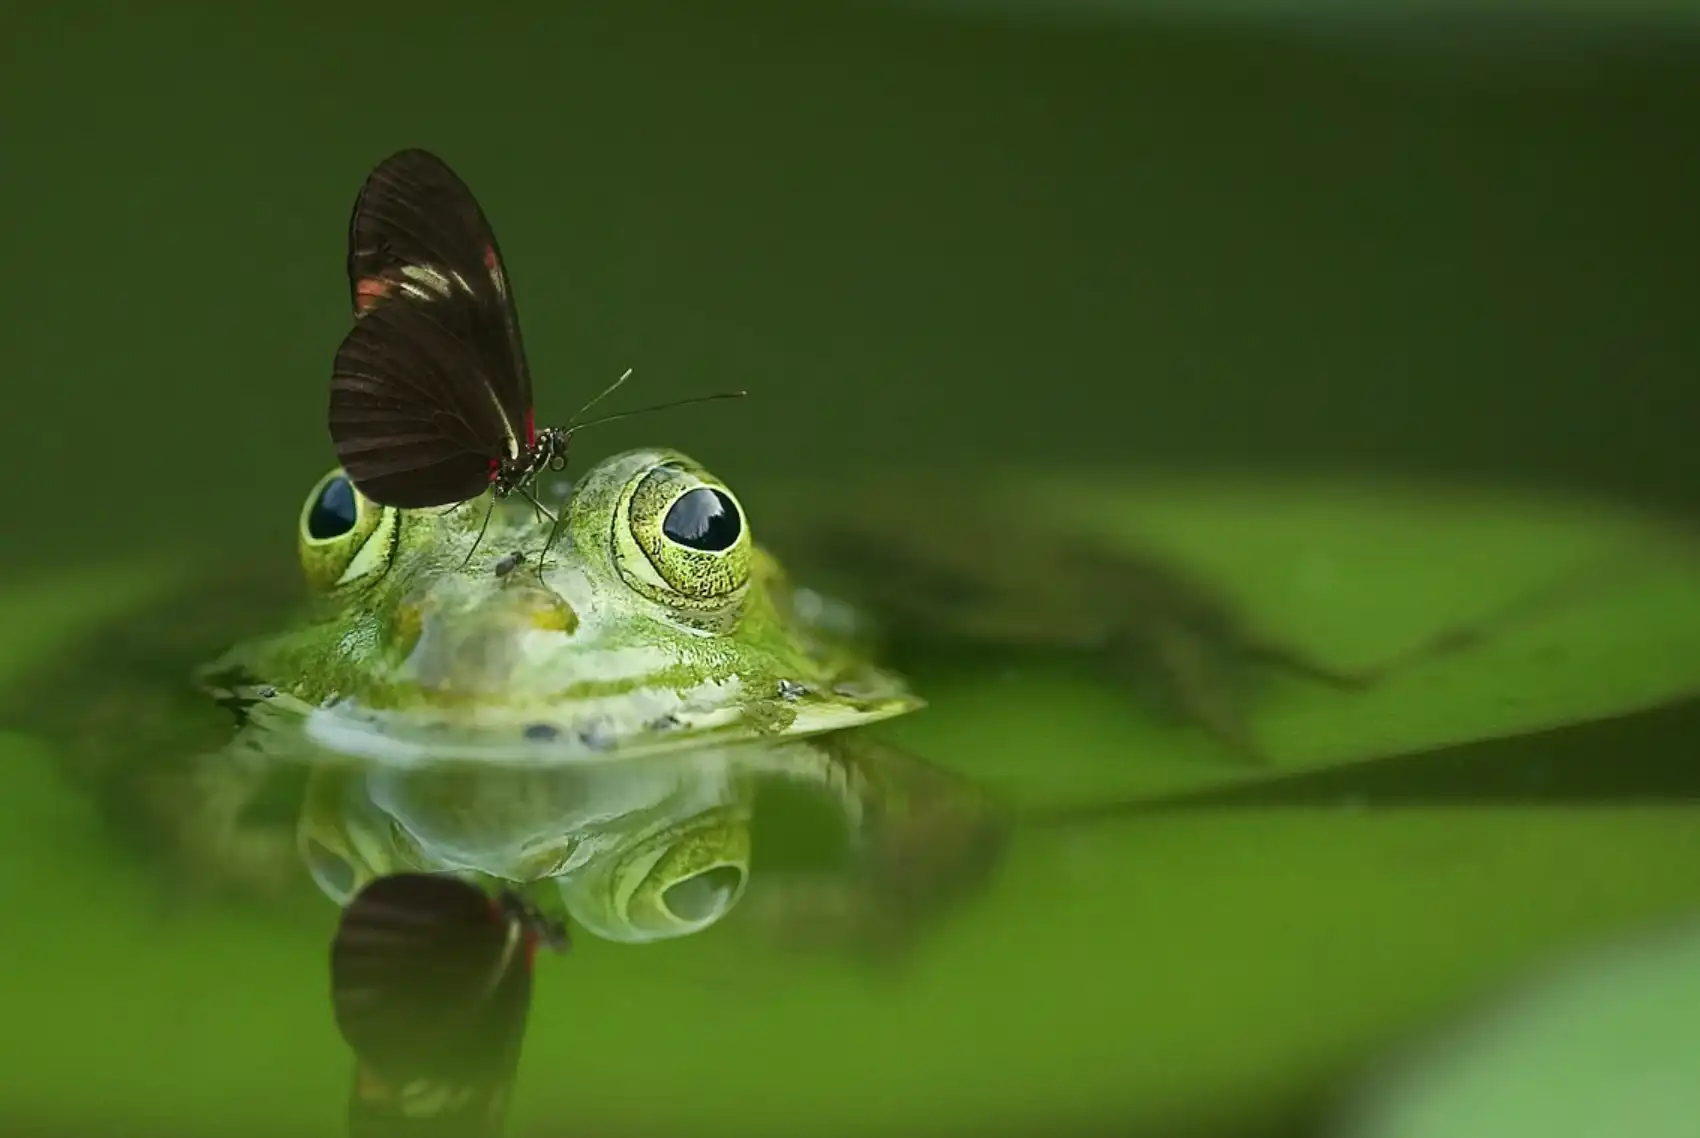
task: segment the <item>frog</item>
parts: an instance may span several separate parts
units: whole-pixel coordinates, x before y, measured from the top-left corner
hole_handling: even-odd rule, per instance
[[[313,767],[297,831],[298,852],[322,892],[343,904],[375,877],[408,870],[449,871],[531,888],[582,928],[609,940],[637,942],[700,931],[727,915],[749,887],[753,806],[764,785],[791,784],[833,806],[858,853],[861,881],[801,890],[776,879],[751,908],[762,914],[786,907],[767,898],[788,894],[819,912],[901,914],[915,906],[892,890],[938,896],[990,866],[1000,833],[997,812],[970,781],[917,761],[860,729],[924,706],[900,676],[878,667],[753,538],[746,512],[732,489],[687,455],[643,449],[609,458],[554,495],[546,514],[506,503],[486,521],[473,510],[400,510],[376,506],[336,469],[310,491],[298,525],[301,566],[322,603],[315,619],[238,645],[202,669],[200,681],[220,702],[245,709],[242,729],[271,760],[304,759]],[[554,538],[548,550],[522,557],[514,551]]]
[[[156,850],[207,888],[280,896],[306,871],[320,894],[342,904],[374,877],[407,870],[451,872],[519,888],[604,939],[638,942],[703,932],[741,907],[749,921],[787,938],[902,945],[953,899],[971,896],[997,867],[1019,812],[968,776],[913,756],[880,735],[880,723],[924,709],[925,700],[881,658],[907,637],[980,645],[1043,645],[1104,661],[1125,678],[1141,656],[1232,761],[1259,761],[1246,721],[1240,664],[1262,659],[1344,687],[1366,682],[1254,637],[1215,596],[1155,558],[1061,539],[1018,543],[991,557],[959,538],[997,510],[953,491],[949,516],[924,509],[922,495],[893,495],[870,515],[815,498],[803,525],[775,526],[780,545],[756,544],[751,516],[729,485],[682,452],[650,448],[618,453],[524,501],[403,510],[370,501],[339,467],[312,484],[296,520],[297,566],[224,564],[146,619],[98,637],[89,660],[69,663],[79,677],[126,675],[117,695],[62,715],[58,733],[77,737],[84,776]],[[751,874],[755,805],[789,789],[825,806],[846,847],[830,873]],[[928,540],[903,544],[874,531],[912,508]],[[1084,584],[1052,593],[1027,586],[1048,574]],[[790,554],[834,587],[797,583]],[[202,658],[214,626],[237,642]],[[63,704],[40,692],[24,701],[40,714]],[[179,664],[195,682],[176,685]]]

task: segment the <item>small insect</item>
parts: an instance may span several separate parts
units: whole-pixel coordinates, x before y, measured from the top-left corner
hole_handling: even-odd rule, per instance
[[[523,565],[528,557],[524,551],[514,551],[504,555],[495,562],[494,573],[499,578],[505,578]]]
[[[521,492],[541,515],[556,519],[530,489],[543,470],[565,470],[571,435],[587,426],[660,408],[644,408],[582,423],[577,419],[625,381],[630,370],[584,406],[567,426],[536,428],[530,375],[515,302],[493,229],[467,186],[439,157],[421,149],[408,149],[389,156],[372,171],[356,197],[349,228],[347,267],[356,322],[335,353],[329,403],[329,431],[344,470],[364,495],[383,506],[406,508],[458,505],[490,491],[493,501]],[[740,390],[660,405],[666,407],[744,395]]]
[[[565,927],[544,917],[524,899],[507,891],[494,898],[470,883],[447,875],[401,874],[375,879],[351,900],[343,914],[331,949],[331,990],[336,1027],[357,1058],[356,1076],[349,1103],[349,1134],[438,1132],[474,1135],[498,1134],[517,1064],[531,998],[533,960],[540,944],[562,952],[569,944]]]

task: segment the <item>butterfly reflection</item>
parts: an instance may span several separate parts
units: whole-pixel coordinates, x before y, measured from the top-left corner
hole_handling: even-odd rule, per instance
[[[344,911],[331,950],[331,994],[336,1025],[357,1060],[348,1113],[349,1138],[407,1135],[413,1138],[495,1138],[503,1132],[531,999],[533,960],[540,944],[562,952],[568,945],[565,927],[547,919],[517,895],[506,891],[494,897],[466,881],[446,875],[403,873],[376,878],[351,899]]]

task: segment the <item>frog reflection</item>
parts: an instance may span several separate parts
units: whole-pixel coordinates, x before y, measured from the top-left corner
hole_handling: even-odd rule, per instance
[[[943,901],[978,880],[995,862],[1003,827],[997,813],[967,784],[854,736],[770,744],[706,748],[630,761],[608,761],[545,769],[457,766],[404,769],[327,762],[313,772],[297,835],[300,853],[318,888],[340,905],[374,878],[405,871],[454,872],[521,886],[539,906],[564,913],[574,927],[611,941],[639,943],[699,933],[727,918],[749,891],[755,901],[750,918],[778,934],[818,934],[872,945],[910,932]],[[829,803],[843,821],[850,856],[829,867],[752,874],[752,832],[758,796],[776,783],[789,783]]]
[[[723,748],[631,763],[603,763],[549,771],[416,770],[327,766],[315,772],[298,834],[302,855],[318,887],[340,905],[375,877],[408,870],[469,872],[554,893],[576,926],[606,939],[637,942],[690,933],[715,922],[735,905],[749,876],[751,787],[736,780]]]

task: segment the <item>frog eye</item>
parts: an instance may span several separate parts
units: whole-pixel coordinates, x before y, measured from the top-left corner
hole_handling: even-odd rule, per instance
[[[310,540],[323,541],[342,537],[354,528],[358,518],[358,505],[352,483],[346,476],[338,474],[323,482],[316,496],[309,505],[305,524],[306,534]]]
[[[711,831],[679,841],[663,855],[633,891],[626,903],[625,918],[633,931],[646,939],[681,936],[700,931],[719,921],[736,905],[745,888],[747,869],[747,830],[728,834]]]
[[[335,470],[318,480],[304,503],[298,525],[298,543],[303,567],[313,588],[326,591],[378,574],[387,568],[393,549],[397,519],[396,510],[381,508],[359,493],[342,470]]]
[[[740,504],[730,490],[709,475],[682,462],[669,462],[650,469],[634,485],[626,511],[630,537],[642,559],[627,558],[627,572],[678,603],[705,605],[721,604],[736,597],[748,582],[751,566],[751,543],[748,524]]]
[[[597,852],[588,861],[556,879],[563,899],[575,922],[604,939],[635,943],[692,935],[717,923],[737,905],[747,884],[750,862],[750,819],[746,805],[715,807],[624,845]]]
[[[741,512],[737,504],[723,491],[708,487],[699,487],[684,493],[673,502],[662,519],[661,534],[667,541],[685,548],[708,553],[723,553],[734,546],[743,529]]]

